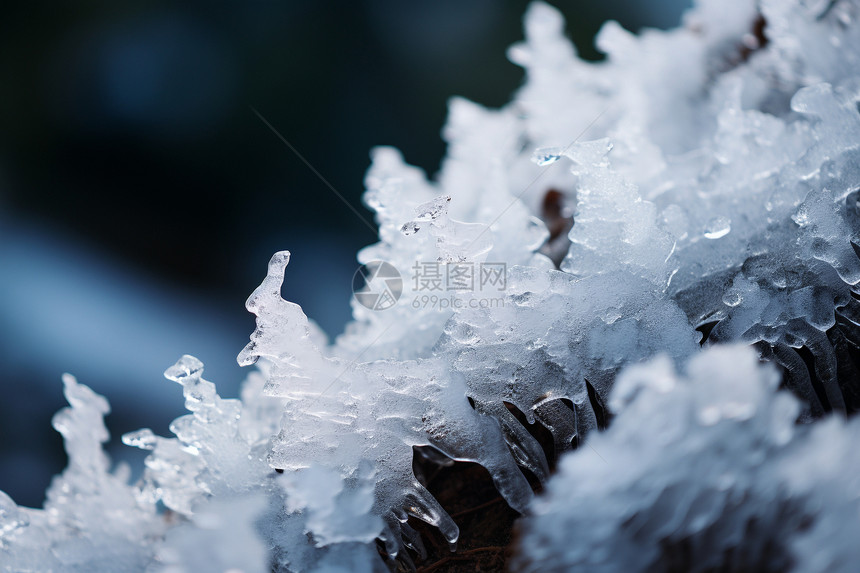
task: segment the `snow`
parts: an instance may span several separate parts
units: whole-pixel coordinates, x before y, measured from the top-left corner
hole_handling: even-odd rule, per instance
[[[521,523],[523,534],[515,568],[524,571],[570,571],[578,568],[598,572],[665,571],[680,567],[687,571],[732,570],[781,571],[852,571],[857,548],[848,531],[855,531],[858,524],[857,482],[847,444],[860,433],[857,419],[847,424],[834,417],[810,427],[794,425],[800,408],[797,398],[778,388],[780,376],[772,365],[760,365],[753,350],[737,346],[714,347],[691,359],[680,374],[664,356],[624,371],[613,388],[611,405],[617,415],[608,431],[590,436],[588,446],[566,456],[544,495],[535,502]]]

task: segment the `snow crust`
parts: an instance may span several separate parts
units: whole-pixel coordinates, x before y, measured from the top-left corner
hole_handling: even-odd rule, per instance
[[[851,535],[860,526],[855,459],[846,445],[860,437],[860,425],[855,417],[847,424],[836,416],[812,426],[795,426],[800,407],[798,400],[786,391],[777,391],[780,377],[772,365],[759,365],[756,354],[747,347],[727,346],[712,348],[690,360],[680,374],[665,356],[625,370],[612,390],[612,406],[617,415],[608,431],[591,436],[588,446],[566,455],[544,494],[521,522],[523,533],[514,569],[521,571],[570,571],[621,572],[682,570],[691,571],[853,571],[856,567],[856,544]]]
[[[454,97],[443,133],[449,154],[432,182],[393,148],[374,149],[363,200],[376,213],[380,241],[358,252],[359,262],[387,261],[407,279],[415,263],[506,265],[505,281],[492,307],[474,289],[451,292],[448,308],[417,307],[406,300],[376,312],[353,301],[353,322],[330,344],[301,308],[279,296],[291,253],[274,254],[262,283],[246,302],[258,323],[238,362],[252,366],[239,399],[222,399],[195,357],[184,356],[164,375],[181,386],[189,414],[172,422],[168,438],[145,429],[122,436],[124,443],[150,451],[142,480],[130,485],[128,468],[114,468],[104,453],[106,400],[66,375],[63,382],[70,407],[57,414],[53,425],[64,437],[70,465],[51,485],[43,509],[22,508],[0,491],[0,563],[5,571],[386,571],[380,552],[408,560],[405,546],[422,555],[422,539],[405,521],[411,515],[434,525],[455,549],[459,527],[412,473],[413,447],[431,446],[444,457],[482,464],[511,508],[527,513],[518,564],[527,570],[564,570],[577,564],[595,571],[738,568],[768,570],[847,571],[858,551],[845,532],[856,531],[859,487],[851,451],[858,425],[842,419],[860,408],[860,258],[860,195],[860,4],[856,1],[702,0],[675,31],[632,34],[610,21],[598,35],[605,62],[579,61],[556,9],[532,3],[525,17],[525,41],[510,48],[509,58],[526,70],[526,81],[510,104],[497,111]],[[573,449],[552,479],[543,449],[511,411],[550,429],[557,454]],[[536,500],[521,467],[547,483],[548,495]]]

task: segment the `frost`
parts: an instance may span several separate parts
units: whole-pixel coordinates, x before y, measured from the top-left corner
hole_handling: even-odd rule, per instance
[[[617,415],[608,431],[589,438],[588,447],[565,456],[545,495],[535,501],[522,524],[524,533],[516,566],[521,571],[567,571],[579,568],[596,572],[752,570],[761,571],[852,571],[857,545],[847,531],[855,531],[860,518],[854,457],[845,448],[860,435],[857,419],[846,425],[833,417],[811,429],[794,426],[800,407],[795,397],[777,389],[779,378],[775,368],[759,366],[755,353],[743,347],[713,348],[689,361],[685,374],[677,374],[665,357],[624,371],[612,392],[612,406]]]
[[[860,9],[856,1],[702,0],[675,31],[631,34],[610,21],[596,39],[607,60],[591,64],[578,59],[557,10],[538,1],[526,11],[524,42],[510,48],[509,58],[525,68],[526,80],[509,105],[494,111],[455,97],[443,133],[449,153],[432,181],[390,147],[373,149],[364,198],[379,224],[379,242],[360,250],[357,260],[373,271],[387,264],[402,276],[404,296],[365,306],[359,291],[346,332],[330,344],[300,307],[279,296],[291,253],[274,253],[264,279],[246,303],[257,325],[238,362],[251,368],[239,399],[221,399],[196,357],[184,356],[165,375],[181,386],[188,414],[172,422],[168,438],[146,429],[124,435],[125,444],[150,451],[141,480],[130,485],[128,468],[112,469],[104,453],[106,401],[69,377],[63,379],[70,406],[54,418],[69,453],[69,468],[52,484],[42,511],[19,507],[0,494],[0,556],[6,569],[195,571],[226,569],[291,571],[386,570],[380,551],[408,567],[411,555],[425,555],[421,535],[406,522],[411,516],[436,527],[454,550],[460,527],[412,472],[414,447],[437,459],[475,462],[487,469],[503,500],[526,517],[518,564],[526,570],[761,570],[848,571],[859,555],[849,535],[858,529],[858,491],[851,447],[859,438],[857,422],[842,419],[860,409],[860,75]],[[447,291],[445,308],[409,303],[422,284],[408,280],[426,263],[446,270],[496,265],[494,288]],[[521,418],[550,432],[555,457],[567,452],[554,478],[544,449]],[[536,499],[523,468],[547,485],[548,495]]]
[[[470,408],[462,380],[451,375],[448,362],[437,358],[397,362],[386,361],[364,362],[325,356],[308,337],[308,322],[298,307],[281,300],[279,292],[289,253],[277,253],[270,263],[268,276],[248,301],[247,308],[258,315],[258,327],[239,359],[247,363],[263,356],[273,363],[266,391],[285,400],[280,432],[273,441],[268,463],[277,468],[302,474],[312,467],[328,468],[316,480],[330,483],[339,497],[338,506],[363,507],[362,497],[372,490],[374,494],[373,514],[384,518],[387,549],[394,554],[400,546],[401,528],[409,514],[437,526],[452,545],[458,538],[458,527],[412,473],[412,445],[431,445],[452,458],[478,462],[493,471],[499,491],[514,505],[523,509],[531,497],[531,489],[510,457],[499,427]],[[344,515],[338,510],[334,519],[321,520],[318,538],[341,537],[339,521]],[[318,487],[299,487],[309,504],[316,501]],[[383,531],[381,521],[363,535],[371,539]],[[363,522],[360,513],[347,519],[353,530]],[[318,506],[316,511],[333,513],[332,509]],[[280,327],[272,336],[271,324]]]
[[[156,558],[161,562],[160,572],[165,573],[192,573],[202,571],[241,571],[247,573],[264,573],[270,570],[265,546],[255,531],[254,523],[264,507],[264,499],[250,497],[226,501],[222,500],[215,501],[203,511],[195,515],[189,523],[185,523],[169,530]]]
[[[47,492],[44,509],[16,508],[5,494],[0,495],[3,505],[0,526],[0,559],[5,571],[57,570],[72,571],[144,570],[151,560],[153,553],[152,542],[164,533],[165,525],[156,512],[155,507],[142,496],[137,488],[127,485],[129,468],[121,465],[112,474],[109,461],[101,446],[109,437],[102,418],[109,412],[108,402],[66,373],[63,378],[65,396],[70,405],[55,415],[53,425],[63,436],[69,463],[65,471],[54,479]]]
[[[577,281],[565,272],[513,269],[508,284],[508,305],[494,313],[479,311],[463,311],[450,321],[438,348],[450,355],[455,369],[465,377],[468,393],[480,411],[498,419],[519,462],[541,478],[547,476],[546,460],[536,441],[506,408],[505,402],[512,404],[531,418],[535,418],[552,432],[559,451],[569,449],[573,438],[597,427],[596,415],[588,395],[588,384],[592,385],[600,396],[606,397],[617,369],[625,362],[645,358],[660,350],[680,357],[696,351],[698,338],[681,311],[669,301],[662,301],[650,294],[651,286],[647,281],[621,273],[610,273]],[[574,404],[573,414],[558,401],[564,397]],[[554,309],[550,316],[542,309]]]

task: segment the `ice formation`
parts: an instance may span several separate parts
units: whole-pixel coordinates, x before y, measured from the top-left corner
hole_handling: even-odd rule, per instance
[[[589,439],[589,446],[565,456],[543,495],[531,506],[528,516],[519,522],[523,532],[514,570],[547,572],[581,570],[597,572],[677,571],[856,571],[856,543],[852,535],[860,526],[856,461],[849,445],[860,436],[860,425],[856,418],[847,424],[836,416],[812,426],[795,426],[800,407],[797,399],[785,391],[777,391],[780,377],[775,367],[759,365],[756,354],[746,347],[714,347],[690,360],[682,376],[665,357],[625,370],[613,388],[611,406],[617,414],[610,429]]]
[[[128,484],[130,473],[128,466],[121,466],[114,472],[109,471],[110,463],[101,446],[109,437],[102,418],[109,412],[108,402],[68,374],[63,377],[65,396],[70,405],[53,416],[53,425],[63,436],[69,464],[63,474],[55,477],[47,492],[43,510],[18,507],[4,494],[0,494],[0,566],[5,571],[142,571],[152,562],[153,543],[165,534],[166,524],[157,514],[155,504],[141,497],[137,488]]]
[[[413,448],[420,445],[452,459],[480,463],[511,508],[529,512],[519,564],[544,570],[576,563],[614,571],[678,565],[708,569],[716,560],[740,567],[832,571],[856,561],[841,525],[856,523],[858,486],[848,453],[858,426],[832,418],[802,430],[793,427],[834,411],[846,415],[860,408],[860,294],[860,202],[860,4],[856,1],[702,0],[675,31],[632,34],[609,22],[597,37],[607,61],[591,64],[578,59],[557,11],[542,2],[531,5],[525,19],[526,41],[511,48],[509,58],[526,69],[526,81],[509,105],[494,111],[455,97],[444,133],[449,152],[433,182],[390,147],[375,149],[366,180],[365,203],[376,213],[380,241],[360,251],[359,262],[387,261],[407,280],[418,265],[504,265],[504,281],[493,292],[468,289],[446,292],[446,307],[421,305],[415,285],[393,307],[377,312],[353,301],[353,320],[331,345],[302,310],[279,295],[291,253],[275,253],[265,278],[246,303],[258,324],[238,361],[258,367],[249,374],[240,399],[221,399],[197,359],[185,355],[165,376],[182,386],[189,414],[174,421],[169,439],[145,429],[123,436],[126,444],[150,450],[142,480],[129,486],[127,469],[113,471],[101,448],[107,402],[70,378],[64,379],[70,406],[54,420],[69,450],[69,467],[52,485],[43,511],[21,508],[0,494],[0,562],[5,570],[300,571],[386,570],[381,554],[407,556],[404,545],[423,555],[422,537],[405,522],[410,515],[432,524],[456,548],[458,525],[412,473]],[[546,483],[550,466],[541,446],[515,414],[550,430],[556,456],[583,443],[548,483],[549,495],[536,502],[522,467]],[[758,368],[751,350],[699,350],[721,342],[752,345],[771,366]],[[558,539],[559,523],[582,533]],[[798,399],[774,391],[779,379]],[[633,367],[660,354],[662,362]],[[619,415],[604,434],[609,412]],[[752,540],[736,538],[748,525]]]

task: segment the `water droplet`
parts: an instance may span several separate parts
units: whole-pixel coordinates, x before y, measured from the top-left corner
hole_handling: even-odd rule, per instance
[[[546,148],[538,148],[533,154],[532,159],[538,166],[545,166],[554,163],[560,159],[563,149],[558,147],[550,147]]]
[[[704,235],[707,239],[718,239],[727,235],[731,230],[731,221],[726,217],[720,216],[713,219],[706,225]]]
[[[793,221],[801,227],[804,227],[808,225],[810,221],[808,210],[805,205],[801,205],[801,206],[797,211],[792,217]]]
[[[729,291],[723,296],[722,301],[725,304],[730,307],[735,307],[739,305],[743,300],[742,296],[739,292],[735,291]]]
[[[157,442],[157,438],[151,430],[147,429],[142,429],[137,431],[127,433],[122,436],[122,441],[125,445],[150,450],[154,448]]]
[[[615,308],[610,308],[603,312],[601,319],[607,324],[612,324],[614,323],[623,316],[619,309]]]

